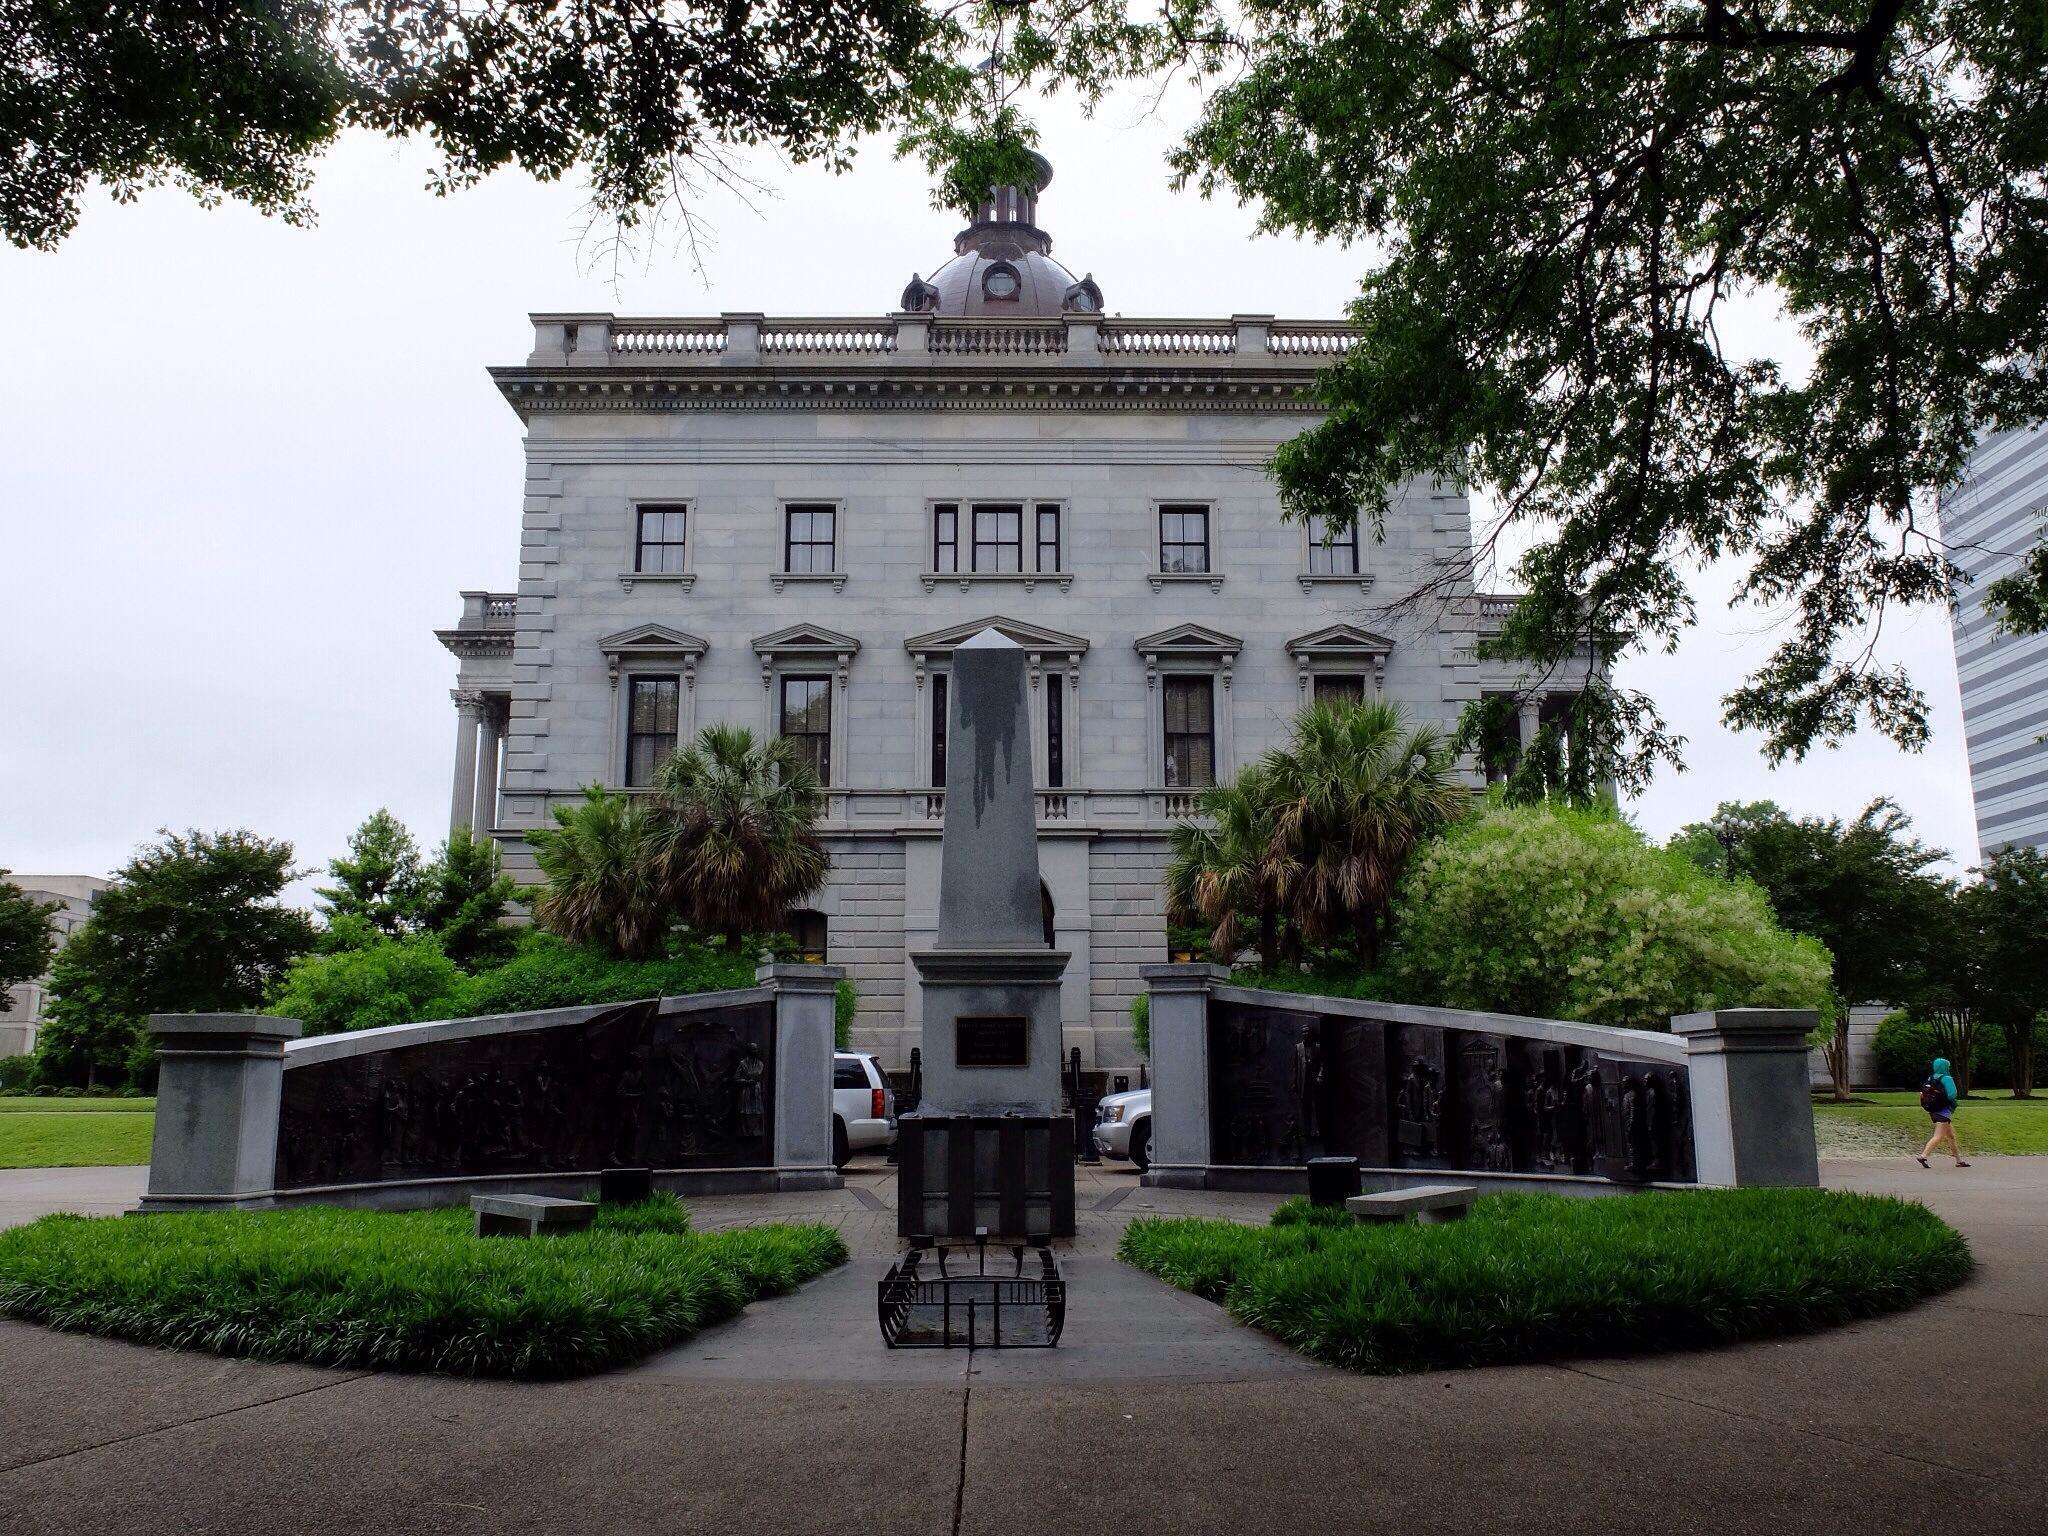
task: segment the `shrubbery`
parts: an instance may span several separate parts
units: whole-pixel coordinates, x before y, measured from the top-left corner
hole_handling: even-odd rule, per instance
[[[420,935],[399,940],[383,939],[333,953],[305,957],[293,963],[280,990],[271,999],[268,1012],[302,1021],[309,1036],[450,1016],[465,977],[431,935]]]
[[[1880,1024],[1871,1043],[1881,1085],[1890,1088],[1915,1089],[1924,1081],[1933,1058],[1945,1053],[1932,1023],[1903,1011],[1888,1015]],[[1971,1090],[2012,1087],[2007,1044],[2001,1031],[1980,1029],[1976,1034],[1969,1074]],[[2034,1058],[2035,1086],[2048,1086],[2048,1026],[2037,1021],[2034,1031],[2035,1051]]]
[[[1365,1224],[1294,1201],[1283,1205],[1265,1229],[1219,1220],[1140,1218],[1129,1225],[1118,1249],[1121,1260],[1225,1307],[1236,1317],[1327,1363],[1375,1373],[1652,1352],[1800,1332],[1898,1310],[1963,1282],[1973,1264],[1965,1241],[1921,1205],[1894,1199],[1803,1189],[1747,1188],[1592,1199],[1510,1194],[1480,1198],[1466,1220],[1449,1225]]]
[[[518,1378],[566,1377],[622,1365],[734,1314],[755,1297],[784,1292],[846,1260],[845,1243],[831,1227],[774,1225],[696,1236],[671,1198],[640,1206],[604,1206],[590,1231],[527,1242],[476,1238],[466,1208],[400,1213],[313,1207],[277,1211],[167,1214],[140,1220],[54,1216],[0,1234],[0,1315],[154,1345],[357,1369],[393,1369]]]
[[[594,946],[571,944],[545,931],[516,931],[513,958],[493,968],[466,975],[444,956],[433,936],[377,940],[352,949],[306,957],[296,963],[266,1011],[302,1021],[311,1035],[436,1019],[513,1013],[750,987],[755,984],[756,946],[727,947],[722,942],[672,936],[663,957],[634,961],[615,959]],[[852,982],[842,979],[835,990],[835,1034],[840,1047],[848,1045],[859,998]]]
[[[1399,1000],[1661,1030],[1674,1013],[1733,1006],[1822,1007],[1829,994],[1830,959],[1818,941],[1781,931],[1756,886],[1711,878],[1678,853],[1650,846],[1636,830],[1609,814],[1544,805],[1491,807],[1417,853],[1395,905],[1390,980]]]

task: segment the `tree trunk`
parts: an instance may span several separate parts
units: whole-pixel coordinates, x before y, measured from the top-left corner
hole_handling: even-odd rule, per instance
[[[1848,1102],[1852,1097],[1849,1066],[1849,1012],[1845,1007],[1838,1011],[1836,1021],[1830,1033],[1821,1045],[1822,1053],[1832,1081],[1834,1102]]]
[[[1278,968],[1278,928],[1275,910],[1271,902],[1261,904],[1259,915],[1259,946],[1262,968],[1269,973]]]
[[[1356,938],[1361,967],[1369,972],[1376,967],[1379,947],[1379,940],[1376,921],[1369,914],[1358,923]]]
[[[2012,1097],[2022,1099],[2033,1098],[2034,1064],[2033,1020],[2029,1019],[2016,1027],[2010,1025],[2004,1026],[2011,1075],[2010,1081]]]

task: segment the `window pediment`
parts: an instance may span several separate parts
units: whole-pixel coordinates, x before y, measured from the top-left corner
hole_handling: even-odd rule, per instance
[[[1166,655],[1214,658],[1233,657],[1242,650],[1242,641],[1238,638],[1196,623],[1186,623],[1134,640],[1134,648],[1147,656]]]
[[[949,626],[906,639],[904,648],[915,657],[948,655],[958,645],[984,629],[993,628],[1028,652],[1051,653],[1077,656],[1088,651],[1089,642],[1086,638],[997,615]]]
[[[786,655],[850,655],[859,652],[860,643],[858,639],[821,626],[798,624],[755,638],[751,647],[764,659]]]
[[[643,660],[671,664],[680,668],[687,685],[694,687],[696,664],[709,648],[708,642],[700,637],[662,625],[649,623],[635,626],[600,639],[597,646],[606,659],[608,676],[612,687],[617,688],[622,663]]]
[[[1324,658],[1347,660],[1361,660],[1387,657],[1395,646],[1389,638],[1347,623],[1339,623],[1289,640],[1285,645],[1289,655],[1300,661]]]

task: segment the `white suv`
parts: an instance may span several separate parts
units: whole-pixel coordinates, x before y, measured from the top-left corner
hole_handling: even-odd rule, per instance
[[[1100,1102],[1093,1137],[1096,1148],[1103,1156],[1133,1162],[1142,1173],[1150,1167],[1152,1096],[1150,1088],[1106,1095]]]
[[[835,1166],[844,1168],[854,1151],[889,1147],[896,1138],[896,1112],[893,1091],[876,1058],[863,1053],[837,1052],[834,1058],[833,1099],[833,1153]]]

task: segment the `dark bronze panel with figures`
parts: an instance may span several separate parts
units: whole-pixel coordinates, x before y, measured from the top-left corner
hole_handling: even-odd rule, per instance
[[[289,1068],[284,1074],[276,1175],[279,1188],[433,1178],[597,1170],[606,1167],[762,1167],[772,1162],[773,1008],[767,1001],[666,1017],[649,1001],[622,1005],[578,1023],[409,1045]]]
[[[1211,1162],[1219,1165],[1287,1167],[1321,1155],[1356,1156],[1362,1166],[1599,1176],[1626,1182],[1691,1182],[1695,1178],[1687,1069],[1568,1045],[1480,1031],[1218,1001],[1209,1009]]]

